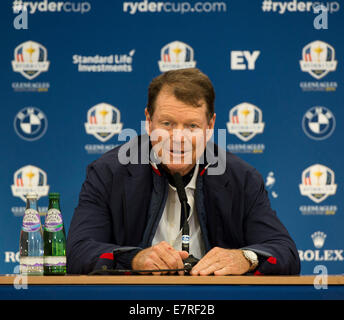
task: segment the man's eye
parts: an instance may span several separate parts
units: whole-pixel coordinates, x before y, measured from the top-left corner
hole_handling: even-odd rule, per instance
[[[161,123],[163,124],[161,125],[166,126],[170,126],[170,122],[166,121],[165,121]]]
[[[191,124],[188,126],[192,129],[198,128],[199,127],[195,124]]]

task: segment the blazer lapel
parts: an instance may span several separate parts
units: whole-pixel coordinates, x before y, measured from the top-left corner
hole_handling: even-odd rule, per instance
[[[136,137],[129,142],[128,152],[133,160],[126,165],[127,171],[127,175],[124,182],[124,195],[122,199],[123,203],[123,216],[126,237],[126,242],[132,245],[138,245],[142,238],[145,227],[147,222],[148,210],[153,185],[152,180],[151,167],[148,160],[149,152],[149,137],[146,135]]]
[[[213,175],[205,175],[204,180],[204,199],[207,216],[207,224],[209,240],[212,246],[223,246],[219,239],[223,239],[231,235],[224,235],[224,229],[230,230],[231,228],[233,194],[231,185],[227,171],[222,175],[217,176]]]
[[[132,245],[136,245],[141,241],[146,223],[147,223],[148,210],[152,189],[152,179],[150,165],[136,165],[136,167],[129,170],[129,176],[125,179],[124,186],[123,211],[123,215],[124,225],[126,229],[124,234],[128,235],[126,240]]]

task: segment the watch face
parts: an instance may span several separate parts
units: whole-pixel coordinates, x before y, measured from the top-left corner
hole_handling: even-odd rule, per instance
[[[244,253],[245,253],[245,257],[249,260],[250,260],[251,263],[255,263],[259,261],[258,260],[256,253],[253,253],[255,252],[249,250],[245,250]]]
[[[257,266],[259,262],[258,261],[258,257],[255,252],[248,250],[243,250],[243,253],[246,259],[250,262],[251,266],[250,265],[249,271],[253,271]]]
[[[248,251],[247,253],[250,259],[255,260],[256,260],[256,256],[257,257],[255,253],[251,251]]]

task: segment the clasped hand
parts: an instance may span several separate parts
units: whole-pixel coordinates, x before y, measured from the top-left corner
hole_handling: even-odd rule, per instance
[[[240,275],[246,273],[249,269],[250,265],[239,249],[227,249],[216,247],[214,247],[194,266],[190,273],[192,276],[202,275],[202,276],[214,274],[215,275]],[[158,270],[166,269],[183,269],[184,265],[183,261],[188,257],[188,253],[185,251],[176,251],[171,245],[164,241],[163,241],[153,246],[145,249],[139,252],[134,258],[132,262],[132,266],[133,270],[156,270],[158,271],[153,273],[154,275],[167,274],[173,274],[177,271],[163,272],[159,272]],[[185,271],[178,271],[178,275],[183,275]]]

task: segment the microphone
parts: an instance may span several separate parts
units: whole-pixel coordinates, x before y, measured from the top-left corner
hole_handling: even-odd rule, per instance
[[[177,191],[178,196],[182,207],[183,207],[184,215],[184,222],[182,228],[182,250],[185,251],[189,252],[190,239],[189,228],[188,218],[189,214],[189,207],[187,201],[187,196],[185,190],[182,177],[179,173],[174,173],[173,178]],[[192,266],[196,265],[199,260],[192,255],[189,255],[187,259],[184,260],[184,265],[185,269],[189,272],[194,267]]]
[[[138,275],[143,273],[164,272],[169,272],[173,271],[177,272],[180,271],[184,271],[188,272],[188,269],[185,267],[181,269],[161,269],[143,270],[119,269],[115,269],[116,264],[115,263],[115,254],[113,253],[104,253],[100,255],[100,256],[93,271],[87,274],[90,275]]]

